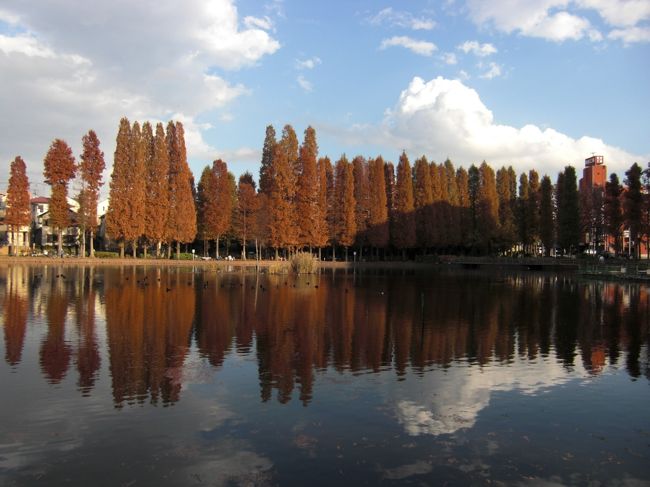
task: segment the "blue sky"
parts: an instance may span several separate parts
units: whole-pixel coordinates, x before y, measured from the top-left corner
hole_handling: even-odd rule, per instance
[[[308,124],[316,127],[321,155],[378,155],[394,162],[405,148],[412,160],[423,154],[439,163],[447,157],[461,166],[488,160],[494,167],[511,163],[519,172],[534,167],[553,176],[568,163],[579,167],[592,152],[605,155],[609,168],[621,173],[635,161],[645,166],[650,159],[650,94],[650,0],[582,0],[350,1],[308,2],[292,0],[262,2],[226,0],[173,2],[146,0],[135,2],[102,0],[97,2],[27,0],[0,3],[0,154],[8,171],[9,161],[19,153],[27,160],[32,182],[39,183],[43,157],[53,137],[65,138],[79,154],[81,136],[91,127],[98,132],[110,165],[119,118],[125,114],[131,121],[180,119],[185,123],[191,166],[195,174],[217,157],[224,158],[235,175],[247,170],[257,176],[265,126],[271,122],[279,133],[287,122],[301,135]],[[48,188],[35,184],[34,192],[46,192]]]

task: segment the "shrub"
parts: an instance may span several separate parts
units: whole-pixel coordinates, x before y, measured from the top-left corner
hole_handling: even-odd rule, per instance
[[[318,270],[320,265],[318,259],[310,253],[303,252],[299,252],[294,254],[290,260],[291,268],[295,273],[300,274],[309,274],[316,273]]]
[[[100,251],[95,251],[94,254],[96,258],[108,259],[112,258],[116,258],[120,257],[118,252]]]
[[[193,254],[191,253],[182,253],[182,252],[178,255],[178,259],[177,258],[176,253],[172,253],[172,257],[171,255],[172,260],[188,260],[193,260]],[[196,260],[199,257],[195,257]]]
[[[270,264],[267,269],[268,274],[288,274],[291,268],[290,263],[285,261],[281,261],[276,263]]]

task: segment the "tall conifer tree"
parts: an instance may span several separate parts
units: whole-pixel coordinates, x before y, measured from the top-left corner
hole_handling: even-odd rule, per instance
[[[146,193],[144,237],[156,245],[156,256],[160,258],[161,245],[166,239],[166,228],[169,209],[169,155],[165,138],[165,131],[162,123],[157,123],[153,143],[153,154],[147,159],[146,176]]]
[[[131,125],[127,118],[123,117],[120,121],[117,137],[110,183],[109,200],[109,205],[106,217],[106,232],[108,236],[119,241],[120,257],[124,257],[125,242],[132,236],[129,228],[132,222],[129,221],[130,211],[130,194],[133,176],[132,172],[133,148]]]
[[[511,204],[512,197],[511,192],[510,176],[507,168],[503,167],[496,172],[496,182],[499,201],[499,226],[500,242],[503,249],[509,249],[513,246],[516,237],[515,222]]]
[[[12,247],[13,255],[18,255],[16,241],[17,243],[16,233],[20,228],[29,225],[31,220],[30,207],[29,182],[26,171],[26,165],[23,159],[18,155],[10,165],[10,176],[7,191],[7,206],[4,220],[5,224],[9,227],[12,233]]]
[[[367,162],[363,156],[356,156],[352,162],[352,166],[354,182],[355,210],[356,240],[355,244],[359,250],[359,259],[362,256],[363,248],[368,242],[369,206],[370,191],[368,177],[368,167]]]
[[[318,248],[319,261],[321,257],[322,247],[326,246],[330,240],[330,235],[328,225],[328,210],[329,206],[328,193],[328,179],[332,171],[331,164],[328,158],[319,158],[318,163],[318,198],[316,224],[316,229],[315,233],[316,237],[315,244]]]
[[[496,187],[495,172],[484,160],[479,169],[480,178],[479,195],[479,215],[478,226],[482,244],[487,247],[488,253],[491,253],[494,242],[497,236],[499,203]]]
[[[576,173],[575,168],[567,165],[561,177],[558,177],[557,189],[558,193],[557,202],[557,225],[558,223],[557,237],[559,245],[564,249],[572,253],[577,250],[580,240],[580,215]]]
[[[130,212],[129,216],[130,224],[126,227],[127,231],[125,235],[125,239],[131,242],[133,258],[136,258],[138,240],[143,236],[145,227],[145,209],[146,187],[146,153],[147,149],[139,123],[136,121],[133,125],[131,132],[131,150],[132,152],[130,160],[130,190],[128,195]]]
[[[58,254],[62,255],[63,250],[62,245],[63,232],[70,224],[69,211],[67,199],[67,190],[69,182],[74,177],[76,170],[76,164],[72,151],[66,142],[60,139],[55,139],[52,143],[45,157],[44,164],[44,174],[45,182],[51,186],[52,192],[49,207],[50,221],[50,225],[57,230],[58,240]]]
[[[369,207],[370,211],[369,218],[369,244],[376,249],[385,249],[388,245],[389,241],[388,214],[388,209],[386,197],[386,188],[384,164],[383,158],[380,156],[375,159],[371,159],[368,164],[369,172],[369,186],[370,202]]]
[[[237,188],[237,219],[236,226],[238,235],[242,243],[242,259],[247,260],[246,252],[247,240],[253,233],[253,228],[257,210],[257,205],[258,201],[256,197],[255,183],[251,174],[247,172],[240,176]]]
[[[208,242],[214,238],[210,230],[209,218],[212,216],[211,207],[215,201],[214,174],[210,166],[206,166],[203,170],[197,186],[197,235],[198,239],[202,240],[204,244],[204,256],[208,256]]]
[[[396,214],[395,233],[393,241],[395,246],[402,251],[402,257],[405,258],[406,254],[406,250],[414,247],[416,243],[415,222],[413,190],[411,170],[410,164],[406,153],[402,152],[399,161],[397,169],[395,199],[395,208]]]
[[[82,255],[85,255],[85,230],[89,230],[90,251],[89,256],[94,258],[94,233],[97,226],[97,207],[100,187],[103,185],[102,176],[105,166],[104,154],[100,148],[100,142],[95,132],[91,129],[82,139],[83,150],[79,169],[81,176],[84,195],[83,200],[83,215],[80,215],[80,225],[82,228],[84,242]]]
[[[193,241],[196,235],[196,215],[193,191],[193,178],[187,162],[183,124],[170,121],[167,127],[166,139],[169,157],[169,210],[166,228],[167,237],[170,243],[176,241],[176,258],[180,258],[180,244]]]
[[[272,188],[274,176],[273,165],[273,157],[276,144],[276,133],[274,128],[271,124],[266,127],[266,133],[262,153],[262,157],[259,180],[259,191],[270,196]]]
[[[210,198],[210,215],[208,218],[210,235],[215,239],[216,253],[216,257],[220,258],[219,247],[220,239],[232,226],[232,220],[233,212],[235,208],[234,203],[233,194],[235,190],[234,183],[231,179],[226,163],[220,159],[216,159],[213,163],[212,169],[214,181],[214,192]]]
[[[430,221],[431,207],[433,204],[433,199],[430,168],[426,158],[424,155],[415,161],[413,170],[414,188],[414,202],[416,221],[416,235],[418,245],[423,249],[430,247],[434,244],[429,238],[430,234],[429,229],[433,227]]]
[[[318,245],[319,219],[320,215],[318,206],[319,200],[319,177],[317,167],[318,149],[315,130],[310,126],[304,131],[304,140],[299,150],[299,163],[301,168],[297,183],[296,206],[298,221],[298,240],[300,246],[307,246],[311,249]]]
[[[286,125],[283,130],[282,138],[276,145],[273,153],[272,170],[273,176],[269,201],[269,233],[271,244],[276,250],[276,259],[280,248],[293,247],[298,243],[298,226],[296,220],[295,198],[297,186],[296,169],[298,154],[298,144],[295,132],[290,125]]]
[[[612,173],[609,180],[606,184],[605,193],[604,212],[605,224],[608,234],[613,238],[614,242],[615,253],[620,254],[622,247],[621,242],[623,222],[624,222],[621,200],[621,196],[623,191],[616,173]]]
[[[625,172],[626,178],[625,180],[626,190],[623,195],[623,211],[625,223],[629,231],[630,247],[630,254],[636,258],[640,258],[640,248],[639,241],[641,236],[642,222],[642,212],[643,200],[641,178],[642,171],[640,166],[636,162]]]
[[[552,195],[553,190],[551,181],[549,177],[545,175],[542,179],[540,187],[540,211],[539,228],[540,238],[545,250],[545,256],[550,256],[551,250],[554,246],[555,242],[554,227],[555,229]]]
[[[354,244],[356,236],[356,227],[355,210],[356,204],[354,196],[354,178],[352,165],[348,161],[344,154],[336,163],[335,170],[335,180],[334,184],[336,196],[335,219],[336,244],[344,247],[345,251],[345,260],[348,261],[348,248]]]

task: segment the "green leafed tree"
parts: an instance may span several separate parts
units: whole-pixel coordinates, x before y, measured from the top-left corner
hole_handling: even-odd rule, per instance
[[[274,176],[273,165],[273,157],[276,144],[276,133],[274,128],[271,124],[266,127],[266,131],[262,154],[262,160],[261,162],[259,180],[260,192],[270,196],[272,188]]]
[[[567,166],[561,176],[558,176],[558,181],[556,187],[557,194],[556,198],[557,210],[557,240],[561,248],[570,253],[577,251],[580,241],[580,217],[579,198],[577,186],[577,180],[575,168],[571,166]]]
[[[641,177],[643,169],[635,162],[625,173],[626,176],[625,180],[626,190],[623,195],[623,210],[625,225],[629,229],[629,234],[631,253],[635,258],[640,258],[640,242],[642,226],[642,219],[643,199]]]
[[[554,247],[555,243],[555,228],[553,202],[553,189],[551,179],[547,176],[543,176],[540,187],[540,214],[539,221],[540,237],[546,256],[550,256],[551,251]]]
[[[609,180],[606,184],[605,191],[604,211],[605,225],[607,232],[613,240],[614,244],[615,253],[620,254],[622,247],[622,234],[624,221],[622,207],[621,197],[623,190],[616,173],[612,173]]]

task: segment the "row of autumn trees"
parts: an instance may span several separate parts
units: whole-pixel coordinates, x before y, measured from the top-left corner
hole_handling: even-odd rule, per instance
[[[275,256],[302,249],[331,249],[333,259],[340,248],[348,259],[348,248],[356,248],[359,257],[374,258],[391,253],[406,256],[407,252],[468,253],[506,253],[517,247],[532,254],[542,245],[547,255],[554,247],[569,252],[577,250],[585,234],[601,245],[608,234],[620,252],[624,227],[630,230],[631,240],[637,242],[650,233],[649,175],[635,163],[626,174],[625,189],[613,173],[605,188],[579,193],[575,169],[569,165],[558,176],[554,185],[548,176],[541,177],[535,170],[517,175],[512,167],[502,167],[495,172],[486,162],[457,170],[449,159],[438,165],[422,156],[412,165],[403,151],[396,166],[380,157],[368,159],[358,155],[350,162],[344,154],[333,164],[328,157],[319,157],[315,129],[307,127],[301,144],[291,124],[285,126],[278,141],[273,125],[266,128],[258,186],[249,172],[242,175],[238,182],[221,159],[204,168],[197,186],[187,162],[183,125],[171,120],[167,125],[131,122],[122,118],[117,136],[106,221],[106,235],[118,243],[122,255],[129,244],[135,257],[138,249],[155,248],[158,256],[166,243],[169,254],[175,242],[177,255],[181,244],[202,241],[205,255],[213,241],[217,258],[222,237],[240,242],[244,259],[248,242],[255,242],[256,257],[261,257],[263,248],[272,249]],[[67,186],[77,172],[81,182],[77,222],[82,230],[81,255],[85,255],[85,234],[90,231],[91,253],[94,230],[97,224],[96,208],[104,161],[96,134],[91,130],[83,139],[83,153],[78,167],[67,143],[58,139],[53,142],[44,160],[44,177],[51,186],[50,221],[60,234],[71,223],[67,199]],[[18,226],[9,210],[24,207],[11,197],[20,185],[12,183],[25,167],[19,156],[12,165],[6,222]]]

